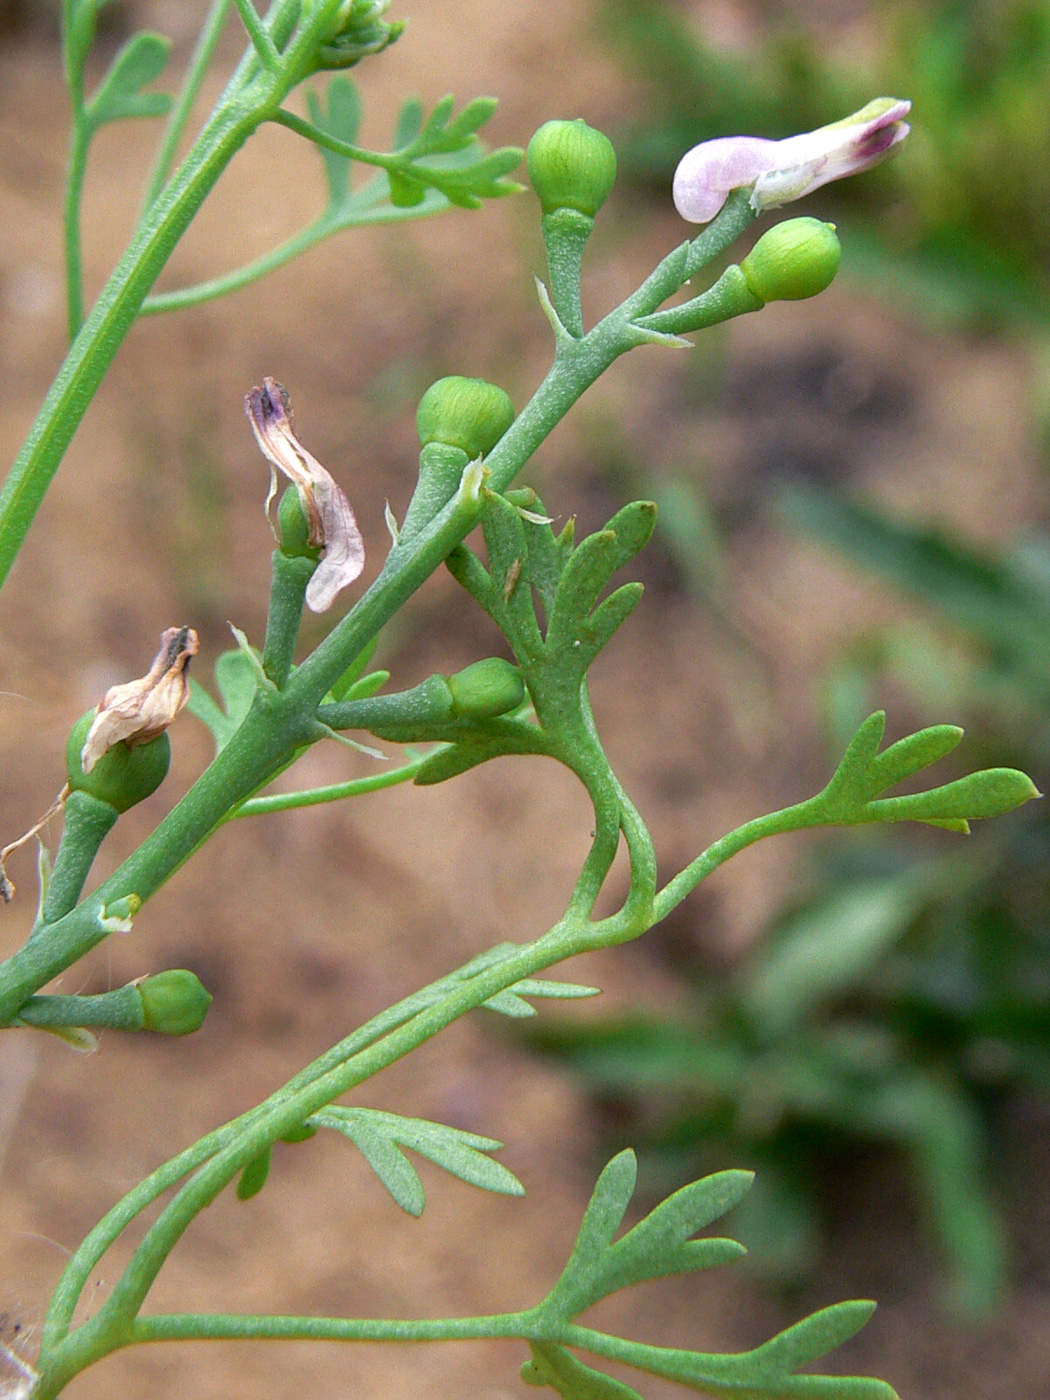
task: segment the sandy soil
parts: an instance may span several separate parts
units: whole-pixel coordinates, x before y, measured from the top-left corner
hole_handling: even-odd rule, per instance
[[[305,441],[347,484],[375,560],[384,553],[383,499],[401,513],[413,483],[415,400],[439,373],[483,374],[504,384],[520,404],[542,374],[551,347],[530,287],[541,246],[529,197],[393,232],[347,234],[229,302],[142,323],[125,347],[75,443],[0,603],[0,807],[5,838],[27,826],[56,792],[68,725],[113,681],[142,672],[163,626],[190,621],[202,632],[201,679],[228,641],[226,619],[261,637],[270,542],[260,508],[266,480],[239,408],[244,389],[269,372],[291,387]],[[658,545],[638,567],[651,589],[595,675],[596,712],[623,777],[646,811],[668,871],[735,822],[813,789],[823,762],[815,695],[821,669],[840,644],[880,619],[889,600],[811,548],[777,534],[751,506],[763,472],[784,452],[831,454],[871,492],[916,517],[938,516],[993,541],[1019,529],[1038,500],[1037,463],[1025,435],[1025,361],[996,345],[963,346],[926,336],[836,288],[813,304],[774,308],[733,328],[728,344],[736,395],[700,417],[686,359],[648,349],[618,365],[544,449],[533,474],[551,510],[595,527],[619,504],[613,460],[637,473],[703,463],[720,498],[742,504],[729,564],[741,622],[757,646],[760,673],[692,603]],[[219,1121],[255,1102],[365,1017],[497,940],[535,937],[557,914],[586,845],[589,817],[579,792],[548,765],[501,762],[440,789],[403,790],[227,829],[154,900],[129,939],[114,939],[61,986],[94,990],[173,965],[194,967],[217,997],[205,1030],[185,1042],[106,1037],[97,1056],[81,1059],[43,1035],[0,1046],[0,1330],[31,1340],[66,1253],[133,1182]],[[593,1124],[578,1090],[524,1054],[481,1012],[372,1085],[360,1101],[498,1136],[529,1193],[524,1201],[489,1198],[423,1167],[430,1203],[420,1222],[399,1214],[349,1144],[319,1140],[280,1152],[269,1187],[249,1205],[224,1196],[194,1227],[156,1284],[156,1307],[432,1316],[518,1306],[538,1298],[560,1269],[598,1164]],[[730,1349],[753,1344],[808,1307],[850,1294],[884,1299],[876,1320],[840,1363],[886,1376],[911,1400],[1017,1400],[1043,1393],[1050,1367],[1050,1252],[1028,1243],[1016,1301],[986,1334],[954,1328],[937,1313],[935,1272],[898,1184],[874,1175],[859,1213],[842,1207],[827,1273],[789,1308],[754,1294],[735,1274],[658,1285],[620,1299],[606,1318],[650,1340]],[[632,94],[592,36],[593,0],[519,0],[506,17],[483,0],[417,6],[396,56],[361,71],[371,138],[381,144],[402,92],[503,95],[492,138],[523,143],[541,119],[574,114],[614,127]],[[0,54],[0,436],[12,458],[62,355],[59,215],[65,115],[54,51],[6,40]],[[530,1393],[517,1378],[520,1346],[420,1347],[214,1346],[143,1348],[107,1361],[69,1387],[75,1397],[360,1397],[502,1400]],[[236,163],[164,278],[175,286],[230,268],[295,230],[320,197],[317,164],[286,132],[264,133]],[[485,655],[494,639],[447,579],[434,580],[386,646],[399,685]],[[715,895],[693,911],[698,936],[727,951],[747,945],[780,901],[804,841],[757,848],[712,882]],[[127,123],[99,140],[86,221],[90,285],[97,287],[122,246],[144,163],[141,125]],[[674,216],[621,201],[596,239],[591,308],[613,305],[682,234]],[[645,947],[592,957],[566,973],[607,989],[604,1003],[674,1000],[675,982]],[[189,716],[177,726],[175,772],[162,792],[121,822],[99,866],[104,874],[130,850],[207,760],[208,739]],[[808,366],[827,353],[862,397],[888,382],[900,400],[890,416],[849,414],[850,394],[776,378],[776,366]],[[0,922],[0,951],[17,947],[33,914],[29,857],[11,863],[22,894]],[[303,760],[303,786],[367,769],[335,745]],[[158,0],[146,14],[187,42],[187,12]],[[87,1305],[105,1296],[109,1265]],[[672,1388],[642,1381],[650,1400]]]

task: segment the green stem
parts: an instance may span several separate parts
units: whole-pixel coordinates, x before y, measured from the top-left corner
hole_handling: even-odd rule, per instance
[[[281,65],[281,57],[268,31],[255,8],[251,0],[235,0],[236,7],[249,38],[264,69],[271,73],[279,72]]]
[[[37,1027],[96,1027],[126,1031],[142,1031],[145,1025],[142,997],[137,987],[131,984],[110,992],[91,996],[59,995],[32,997],[21,1009],[19,1019],[26,1024]]]
[[[263,654],[263,667],[266,674],[279,689],[285,685],[291,670],[300,629],[307,587],[318,566],[318,560],[303,556],[290,557],[277,548],[272,554],[272,583]]]
[[[823,824],[817,798],[812,798],[793,806],[752,820],[724,836],[710,846],[688,866],[670,881],[656,896],[653,906],[653,923],[661,921],[699,884],[721,865],[745,848],[766,837]]]
[[[84,323],[84,306],[81,214],[83,191],[90,137],[82,107],[74,106],[73,128],[67,177],[64,220],[68,334],[71,342],[75,340]]]
[[[582,261],[585,248],[594,227],[594,218],[574,209],[562,208],[543,216],[542,227],[547,251],[551,282],[552,303],[565,329],[574,337],[579,338],[585,334],[582,304]]]
[[[559,925],[543,938],[485,970],[372,1045],[293,1092],[288,1087],[272,1096],[248,1130],[204,1164],[169,1203],[149,1230],[99,1313],[81,1331],[93,1329],[97,1344],[118,1338],[117,1346],[130,1339],[132,1324],[168,1255],[196,1216],[222,1192],[236,1174],[278,1137],[299,1127],[310,1115],[416,1049],[461,1016],[517,982],[587,947],[585,930]]]
[[[99,917],[103,904],[133,895],[146,900],[240,803],[273,777],[297,749],[316,738],[315,708],[351,662],[475,524],[481,501],[474,492],[458,496],[405,547],[394,546],[379,576],[360,601],[292,675],[280,697],[260,697],[233,739],[172,813],[97,893],[49,929],[48,938],[25,946],[0,968],[0,1025],[10,1021],[27,998],[107,936]],[[590,384],[620,355],[635,344],[630,320],[659,306],[705,258],[716,256],[753,217],[747,202],[734,196],[695,244],[682,246],[664,260],[638,291],[582,340],[562,345],[543,384],[487,460],[488,481],[497,490],[506,489],[527,459]],[[23,493],[42,495],[40,463],[46,459],[50,473],[57,466],[56,437],[71,433],[84,404],[75,400],[86,379],[98,383],[105,366],[86,352],[93,325],[140,294],[153,269],[144,269],[137,267],[110,298],[102,298],[70,354],[86,349],[76,367],[65,370],[54,392],[66,407],[44,415],[25,453],[25,465],[0,500],[0,521],[21,513],[22,535],[29,524]],[[223,130],[226,145],[212,143],[203,173],[189,160],[150,213],[158,220],[189,222],[177,191],[187,186],[201,200],[225,161],[259,120],[256,107],[250,117]]]
[[[205,303],[252,284],[296,258],[334,234],[348,229],[428,217],[449,208],[447,199],[435,191],[428,191],[421,204],[407,208],[399,208],[388,204],[372,207],[364,203],[363,194],[348,202],[340,211],[328,210],[308,227],[268,253],[229,273],[189,287],[150,295],[142,305],[141,315],[150,315],[184,309]]]
[[[262,116],[239,102],[223,106],[205,129],[182,168],[131,243],[72,346],[40,412],[36,422],[0,493],[0,586],[6,578],[67,447],[115,355],[134,322],[144,298],[176,244],[234,154],[257,127]]]
[[[278,72],[251,77],[257,66],[251,54],[242,60],[226,91],[177,172],[154,202],[73,343],[0,494],[0,587],[5,581],[51,481],[76,430],[161,269],[231,159],[261,123],[269,119],[287,93],[308,73],[319,37],[329,26],[339,0],[321,0],[289,41]],[[297,0],[276,0],[273,22],[275,33],[283,33],[299,8]]]
[[[402,173],[408,163],[403,154],[376,152],[333,136],[305,119],[281,107],[270,119],[275,123],[283,126],[317,145],[328,149],[351,160],[377,167],[388,172]]]
[[[248,799],[229,814],[229,819],[267,814],[340,800],[384,789],[412,780],[430,756],[444,746],[438,746],[430,752],[394,770],[317,788]]]
[[[38,937],[46,928],[71,911],[75,906],[102,842],[117,820],[119,813],[114,807],[85,792],[73,791],[66,801],[63,835],[43,905],[41,927],[33,932]]]
[[[132,1343],[179,1340],[307,1340],[413,1342],[491,1338],[519,1338],[528,1332],[528,1313],[508,1313],[488,1316],[448,1319],[406,1319],[386,1320],[309,1317],[206,1314],[157,1314],[137,1319],[131,1337]]]
[[[90,1275],[107,1250],[132,1221],[164,1193],[234,1139],[236,1135],[265,1112],[269,1102],[264,1102],[209,1134],[152,1173],[110,1211],[86,1237],[67,1266],[52,1299],[44,1329],[43,1346],[45,1350],[56,1345],[67,1335],[77,1304]],[[471,964],[401,1001],[362,1025],[291,1080],[283,1090],[288,1094],[310,1083],[405,1022],[464,979]]]
[[[200,33],[177,101],[169,116],[145,197],[143,215],[147,212],[159,195],[171,171],[179,144],[188,123],[227,20],[231,0],[212,0],[212,6]]]

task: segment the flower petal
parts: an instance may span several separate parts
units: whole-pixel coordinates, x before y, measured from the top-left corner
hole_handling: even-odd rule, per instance
[[[677,210],[687,221],[699,223],[707,222],[715,216],[732,189],[753,184],[758,177],[775,168],[779,143],[761,138],[741,136],[719,138],[701,143],[685,155],[676,170],[673,185],[673,198]]]
[[[885,158],[908,135],[910,128],[903,118],[910,111],[911,102],[879,97],[852,115],[832,124],[774,142],[752,137],[726,137],[702,143],[683,156],[674,178],[674,202],[680,214],[690,222],[707,222],[717,213],[732,189],[753,185],[752,205],[756,210],[776,207],[807,194],[829,182],[867,169]]]

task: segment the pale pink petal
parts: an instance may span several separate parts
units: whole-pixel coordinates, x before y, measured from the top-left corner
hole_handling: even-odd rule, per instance
[[[756,210],[776,207],[807,194],[829,182],[867,169],[885,158],[908,135],[910,128],[903,118],[911,108],[910,102],[880,97],[844,120],[775,142],[752,137],[726,137],[699,144],[684,156],[674,177],[674,202],[680,214],[691,222],[707,222],[719,211],[732,189],[753,186],[752,205]]]
[[[776,167],[779,143],[761,138],[742,136],[719,138],[701,143],[685,155],[676,170],[673,185],[673,197],[676,208],[683,218],[696,223],[707,222],[717,214],[731,190],[753,184],[757,178]]]
[[[318,613],[326,611],[343,588],[358,578],[363,571],[365,560],[364,544],[348,499],[338,485],[322,467],[323,476],[314,476],[314,490],[324,530],[325,553],[307,588],[306,601],[311,610]]]

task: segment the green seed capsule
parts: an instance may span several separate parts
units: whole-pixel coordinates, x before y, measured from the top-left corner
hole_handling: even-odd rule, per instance
[[[149,977],[136,985],[142,1001],[144,1029],[161,1034],[180,1036],[196,1032],[203,1024],[213,998],[193,972],[185,969],[174,969]]]
[[[158,788],[168,772],[171,754],[170,740],[166,731],[144,744],[130,746],[121,740],[98,759],[90,773],[84,773],[81,761],[81,753],[96,713],[93,709],[81,717],[72,729],[67,747],[67,770],[69,786],[74,790],[88,793],[121,813],[144,800]]]
[[[607,200],[616,178],[617,166],[615,150],[607,137],[581,119],[572,121],[556,120],[547,122],[534,134],[527,149],[527,159],[530,177],[545,215],[563,208],[573,209],[592,218]]]
[[[514,421],[515,413],[512,402],[504,390],[481,379],[450,376],[438,381],[427,390],[420,403],[417,415],[417,424],[422,447],[438,443],[463,450],[471,460],[489,453]]]
[[[802,217],[781,222],[764,234],[740,265],[751,291],[763,301],[806,299],[817,294],[829,286],[838,271],[841,259],[841,246],[833,225],[810,217]]]
[[[310,526],[296,487],[290,486],[282,493],[277,512],[279,547],[282,553],[293,558],[303,557],[315,560],[320,557],[320,547],[310,544]]]
[[[453,696],[455,716],[479,719],[495,717],[516,709],[525,698],[525,687],[520,669],[504,659],[492,657],[474,663],[448,679],[448,686]]]

